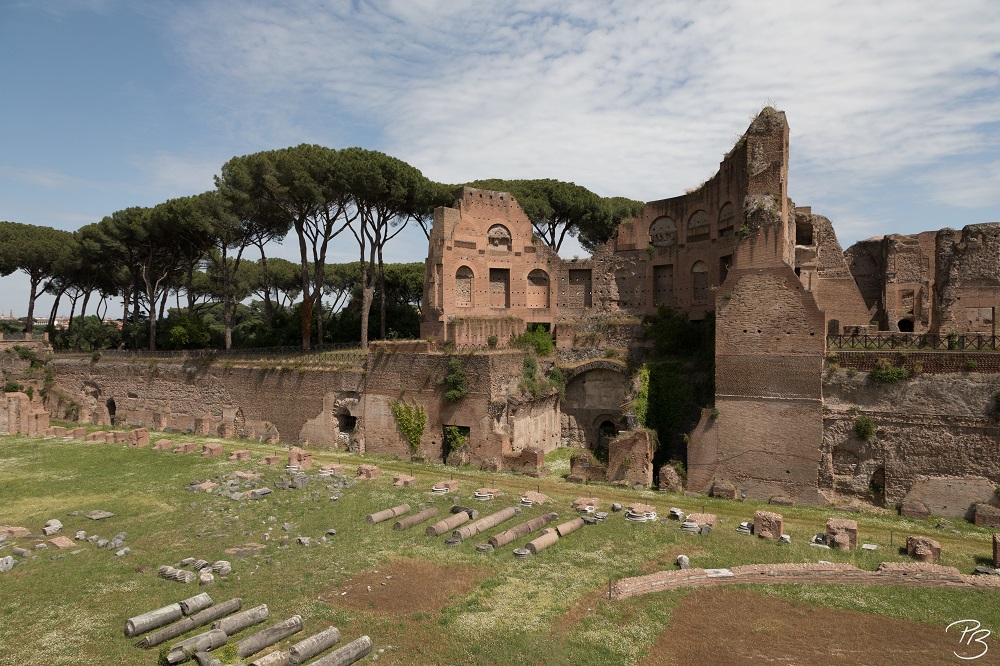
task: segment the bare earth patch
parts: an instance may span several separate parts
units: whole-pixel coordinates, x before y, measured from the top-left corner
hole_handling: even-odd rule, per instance
[[[674,612],[670,625],[659,637],[642,666],[689,666],[729,664],[760,664],[805,666],[839,664],[848,665],[877,663],[881,665],[919,666],[925,664],[959,663],[952,651],[961,650],[957,634],[945,634],[944,628],[854,611],[836,610],[762,596],[743,591],[707,590],[687,595]]]
[[[464,595],[490,574],[487,570],[471,567],[450,566],[444,567],[427,561],[410,559],[394,559],[373,570],[360,573],[340,586],[329,589],[323,594],[331,604],[340,607],[396,614],[408,614],[437,612],[454,597]]]

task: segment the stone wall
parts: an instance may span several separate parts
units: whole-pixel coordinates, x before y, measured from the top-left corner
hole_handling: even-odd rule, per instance
[[[24,393],[14,392],[0,394],[0,434],[17,434],[36,437],[45,435],[49,425],[49,416],[40,401],[35,401]]]
[[[653,482],[653,458],[655,435],[652,431],[642,429],[623,433],[610,442],[607,472],[607,480],[612,481],[623,481],[631,485],[651,486]]]
[[[408,458],[410,451],[398,428],[391,407],[391,400],[414,401],[425,409],[427,422],[418,453],[428,459],[443,462],[447,456],[444,446],[444,427],[449,425],[467,428],[469,436],[463,455],[468,463],[493,469],[503,469],[505,455],[515,456],[529,447],[544,452],[554,450],[561,438],[557,396],[542,396],[536,399],[521,394],[518,385],[525,352],[514,350],[500,350],[482,354],[394,353],[389,345],[371,350],[366,370],[363,405],[365,448],[369,452]],[[451,357],[459,359],[465,372],[466,396],[454,403],[444,399],[446,388],[443,384]]]
[[[819,500],[816,484],[823,435],[821,377],[825,343],[825,320],[822,312],[789,266],[779,264],[772,268],[734,270],[723,286],[726,295],[719,299],[716,320],[716,418],[705,413],[688,446],[689,471],[688,484],[693,489],[707,491],[713,479],[735,483],[746,496],[764,498],[782,494],[812,504]]]
[[[1000,388],[1000,374],[964,373],[924,375],[896,384],[878,384],[859,374],[852,377],[843,369],[827,373],[824,382],[825,410],[820,488],[830,502],[849,495],[893,506],[915,500],[923,502],[934,514],[965,517],[973,502],[997,502],[994,489],[1000,485],[1000,425],[993,397]],[[874,435],[867,441],[857,436],[854,425],[861,416],[871,418],[875,426]]]
[[[147,426],[153,429],[240,436],[248,438],[307,442],[317,445],[337,445],[339,432],[334,407],[341,401],[360,396],[363,377],[362,372],[312,369],[235,367],[225,363],[197,361],[174,362],[144,359],[116,359],[106,357],[95,363],[89,359],[57,358],[49,362],[56,380],[47,406],[51,414],[61,417],[71,402],[79,406],[79,422],[109,425],[113,408],[115,425]]]
[[[936,234],[936,284],[939,297],[935,302],[935,321],[934,332],[980,333],[990,335],[997,335],[996,317],[1000,302],[1000,224],[970,225],[961,230],[943,229]]]

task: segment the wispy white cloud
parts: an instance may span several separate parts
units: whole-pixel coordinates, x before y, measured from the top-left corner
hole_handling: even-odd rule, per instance
[[[197,156],[192,157],[163,152],[159,152],[150,157],[139,158],[134,157],[129,160],[144,176],[134,188],[146,194],[150,194],[162,200],[200,193],[214,188],[214,175],[218,173],[226,158]]]
[[[919,177],[918,181],[929,188],[933,200],[943,204],[965,208],[983,208],[1000,205],[1000,159],[979,164],[945,165]],[[1000,221],[1000,214],[993,219],[988,221]]]
[[[53,170],[0,165],[0,179],[6,179],[46,189],[61,189],[69,187],[78,187],[84,183],[83,179]]]
[[[308,0],[281,4],[223,0],[183,7],[171,16],[171,31],[191,66],[216,97],[239,101],[235,128],[279,141],[304,133],[328,133],[327,143],[343,141],[334,116],[372,125],[380,133],[380,146],[445,181],[461,181],[485,176],[554,177],[580,182],[600,192],[650,199],[674,195],[713,172],[734,137],[747,125],[747,113],[770,97],[788,113],[793,132],[793,192],[798,182],[807,197],[834,177],[849,188],[943,159],[998,148],[998,137],[981,129],[1000,115],[1000,26],[988,1],[957,3],[902,2],[778,3],[681,2],[526,2],[461,3],[438,1],[356,2],[349,6]]]

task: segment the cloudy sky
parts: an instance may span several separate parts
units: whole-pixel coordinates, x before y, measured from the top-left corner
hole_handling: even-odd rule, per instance
[[[604,196],[622,195],[648,201],[677,195],[709,178],[755,112],[770,102],[787,113],[791,130],[790,196],[832,219],[844,247],[860,238],[1000,220],[1000,12],[992,0],[775,1],[419,0],[0,0],[0,219],[73,230],[127,206],[151,204],[212,189],[212,177],[231,156],[304,143],[380,150],[407,161],[437,181],[460,182],[482,178],[553,178],[576,182]],[[0,277],[0,312],[25,313],[24,280]],[[426,249],[422,234],[403,236],[388,253],[392,260],[421,260]],[[332,262],[354,259],[353,248],[336,248]],[[293,257],[289,243],[276,254]]]

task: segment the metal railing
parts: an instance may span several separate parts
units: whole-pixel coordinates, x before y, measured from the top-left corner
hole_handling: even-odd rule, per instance
[[[147,350],[113,349],[97,350],[101,358],[143,359],[216,360],[231,362],[255,362],[271,360],[286,359],[296,364],[313,365],[362,364],[367,354],[359,345],[350,343],[336,343],[314,346],[307,352],[296,346],[291,346],[260,348],[238,348],[229,350],[211,349],[151,351]],[[95,352],[80,352],[73,350],[61,350],[56,352],[57,357],[91,357]]]
[[[875,350],[914,350],[937,351],[1000,351],[1000,336],[973,334],[954,334],[944,335],[908,333],[884,333],[873,334],[827,335],[827,348],[833,350],[856,351]]]

